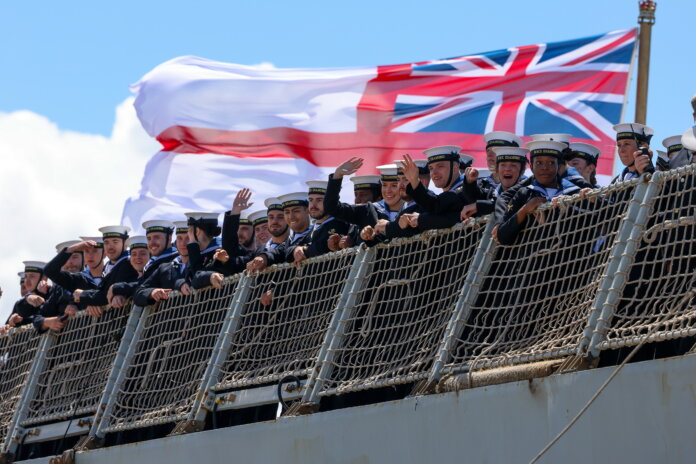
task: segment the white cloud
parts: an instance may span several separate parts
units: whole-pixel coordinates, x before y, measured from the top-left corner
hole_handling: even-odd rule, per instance
[[[0,323],[4,323],[19,295],[18,271],[22,270],[22,260],[49,260],[55,253],[54,244],[83,235],[97,234],[97,227],[119,223],[125,199],[138,193],[145,164],[160,146],[146,135],[135,114],[132,96],[117,106],[114,126],[110,137],[62,130],[45,117],[28,111],[0,113],[0,152],[3,156],[0,171],[0,215],[4,224],[0,249],[0,284],[4,293],[0,301]]]

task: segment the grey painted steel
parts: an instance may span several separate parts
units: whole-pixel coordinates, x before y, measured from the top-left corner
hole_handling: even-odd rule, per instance
[[[347,280],[343,290],[342,295],[347,297],[342,307],[340,302],[336,312],[340,314],[335,331],[329,338],[327,333],[328,348],[322,347],[324,358],[318,358],[315,368],[312,374],[317,376],[311,386],[308,386],[308,392],[303,398],[303,403],[317,404],[319,401],[319,393],[322,387],[322,379],[328,378],[331,374],[333,367],[333,361],[336,350],[340,347],[343,342],[345,330],[345,325],[350,318],[356,302],[356,295],[364,286],[367,275],[372,266],[376,251],[374,247],[360,249],[353,263],[360,262],[353,281]],[[345,290],[349,287],[351,287],[346,296]]]
[[[601,281],[589,316],[587,325],[582,335],[576,354],[581,357],[585,356],[603,306],[612,284],[614,277],[619,269],[621,258],[631,231],[635,225],[636,220],[640,211],[642,202],[644,202],[648,184],[643,178],[641,183],[639,183],[635,190],[620,229],[614,242],[609,261]]]
[[[461,334],[464,328],[464,324],[470,313],[472,305],[475,304],[481,285],[489,270],[496,250],[496,245],[491,233],[496,224],[490,215],[482,237],[477,246],[476,252],[471,263],[464,283],[460,292],[451,317],[448,323],[443,342],[428,379],[428,385],[433,385],[440,380],[444,366],[448,363],[451,358],[452,350],[457,339]]]
[[[588,354],[593,359],[598,357],[600,350],[599,346],[606,338],[606,334],[614,314],[617,305],[622,295],[627,279],[628,273],[634,261],[636,252],[649,214],[652,209],[652,201],[661,187],[660,178],[661,172],[653,174],[648,184],[636,215],[635,222],[631,228],[629,236],[625,240],[625,244],[621,258],[604,301],[588,347]]]
[[[221,462],[306,464],[315,463],[428,463],[432,462],[517,463],[529,462],[570,420],[614,369],[602,368],[556,375],[543,379],[509,383],[307,415],[165,438],[76,454],[76,464],[114,464],[142,462],[160,463]],[[544,463],[624,463],[692,462],[696,449],[693,431],[696,427],[696,416],[691,408],[696,370],[696,355],[628,364],[580,420],[540,461]]]
[[[267,386],[257,387],[244,390],[240,390],[228,393],[217,395],[218,404],[215,410],[220,411],[245,408],[270,404],[278,402],[277,391],[277,385],[269,385]],[[294,382],[284,384],[286,387],[281,394],[284,401],[298,399],[302,397],[306,381],[300,380],[300,389],[288,391],[288,387],[296,387]]]
[[[194,406],[188,418],[199,421],[204,421],[208,411],[212,410],[216,398],[212,388],[217,383],[220,371],[229,353],[233,336],[239,325],[242,313],[250,292],[250,283],[253,278],[248,272],[244,272],[238,282],[221,331],[216,342],[212,355],[201,383]]]
[[[22,390],[17,408],[10,423],[2,450],[3,453],[9,453],[14,454],[21,441],[21,437],[25,431],[19,424],[23,421],[27,414],[37,386],[38,380],[38,375],[43,369],[46,358],[46,353],[55,340],[54,336],[47,334],[43,336],[31,366],[26,385]]]
[[[33,427],[26,427],[27,433],[23,444],[27,444],[52,440],[59,439],[64,436],[69,437],[85,434],[89,431],[92,423],[93,415],[89,415],[69,420]]]
[[[119,390],[122,385],[131,361],[135,353],[137,343],[144,328],[144,321],[151,310],[150,306],[143,308],[137,306],[133,306],[126,326],[126,330],[119,346],[119,348],[103,394],[97,409],[92,426],[89,433],[90,437],[104,438],[104,434],[103,430],[109,425],[109,418]]]
[[[343,311],[349,299],[354,284],[359,274],[363,261],[363,256],[367,253],[368,249],[362,248],[357,252],[338,301],[323,342],[317,357],[316,363],[309,376],[305,386],[302,401],[304,403],[309,403],[312,395],[312,391],[319,375],[323,361],[327,355],[328,349],[340,323]]]

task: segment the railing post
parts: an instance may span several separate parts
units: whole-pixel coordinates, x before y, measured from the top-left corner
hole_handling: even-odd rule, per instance
[[[373,247],[360,248],[356,255],[350,270],[324,340],[318,354],[316,364],[309,377],[301,402],[301,404],[306,408],[319,403],[319,393],[323,384],[322,380],[331,375],[335,353],[342,345],[347,321],[351,318],[356,302],[357,295],[364,287],[377,250]]]
[[[602,276],[588,320],[586,327],[583,332],[576,354],[580,358],[585,357],[587,348],[590,342],[602,308],[612,284],[615,275],[619,268],[619,264],[626,245],[626,243],[636,222],[637,217],[645,198],[646,191],[648,187],[648,181],[643,181],[638,184],[633,194],[613,244],[609,259],[605,271]]]
[[[445,332],[444,338],[424,387],[416,389],[420,391],[426,391],[439,382],[444,366],[450,361],[455,342],[461,336],[465,323],[478,296],[480,288],[493,260],[496,250],[496,244],[492,237],[492,231],[496,224],[492,215],[490,215],[481,239],[478,244],[470,265],[464,282],[456,302]]]
[[[43,371],[46,358],[46,354],[55,341],[55,335],[49,332],[43,335],[32,363],[25,385],[22,389],[19,400],[11,421],[8,427],[7,434],[1,451],[10,455],[14,455],[22,439],[24,432],[24,428],[19,425],[26,417],[30,404],[34,397],[36,390],[40,373]]]
[[[134,354],[137,343],[142,333],[144,322],[151,310],[150,306],[144,308],[134,305],[131,309],[123,336],[120,342],[119,347],[102,396],[98,405],[90,431],[87,438],[89,440],[94,439],[99,440],[105,436],[101,431],[109,424],[109,417],[116,399],[118,392]]]
[[[613,274],[608,272],[611,277],[611,285],[601,299],[598,293],[596,307],[601,308],[601,312],[596,319],[596,324],[592,326],[592,334],[588,348],[588,356],[592,359],[598,358],[600,352],[598,345],[605,339],[618,302],[622,295],[627,279],[628,273],[635,259],[635,255],[645,227],[648,216],[652,208],[652,200],[659,190],[660,173],[654,173],[646,187],[643,195],[635,212],[635,220],[630,227],[622,228],[623,237],[616,238],[625,243],[620,253],[620,259]],[[638,190],[633,199],[640,198]],[[592,322],[592,315],[588,324]]]
[[[226,314],[225,319],[205,371],[188,420],[197,423],[204,423],[208,411],[213,410],[215,399],[213,388],[217,382],[220,371],[228,356],[234,334],[239,326],[243,312],[251,291],[251,287],[254,277],[245,271],[237,283],[232,300]]]

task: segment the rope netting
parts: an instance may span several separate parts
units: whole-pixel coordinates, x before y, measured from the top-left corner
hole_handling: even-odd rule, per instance
[[[34,396],[30,399],[28,412],[22,426],[65,419],[75,416],[93,413],[96,409],[107,380],[128,319],[131,305],[127,305],[121,308],[106,308],[100,318],[93,318],[83,311],[70,318],[60,332],[43,335],[55,338],[46,351],[42,371],[37,374],[37,386]]]
[[[637,345],[647,336],[647,342],[696,336],[696,165],[690,165],[680,169],[657,175],[655,181],[659,187],[651,202],[651,208],[643,232],[639,238],[633,264],[626,272],[626,283],[621,297],[613,309],[613,317],[609,316],[609,328],[605,340],[599,343],[598,348],[603,349]],[[688,338],[684,341],[693,345],[696,340]]]
[[[463,284],[470,263],[482,234],[482,220],[451,229],[427,232],[412,238],[395,240],[375,247],[375,257],[361,285],[355,291],[355,304],[344,317],[343,340],[330,356],[327,378],[317,378],[323,384],[319,395],[336,394],[388,385],[411,382],[428,376]]]
[[[36,335],[33,326],[28,325],[22,327],[10,329],[7,333],[0,335],[0,445],[4,442],[7,436],[14,412],[17,407],[23,388],[27,381],[41,338]]]
[[[216,391],[275,382],[289,375],[305,377],[314,365],[356,254],[356,249],[346,249],[341,251],[310,259],[298,266],[287,264],[272,267],[264,271],[250,276],[248,298],[243,303],[226,362],[222,365],[220,381],[215,387]],[[271,296],[270,304],[266,306],[260,300],[265,293]]]
[[[233,298],[240,274],[225,279],[221,289],[211,287],[197,291],[188,296],[178,294],[161,303],[147,308],[140,319],[141,333],[135,343],[132,360],[126,370],[123,382],[119,387],[105,432],[129,429],[182,420],[188,417],[193,408],[195,398]]]
[[[566,356],[576,350],[593,304],[598,287],[610,257],[611,249],[638,182],[630,181],[589,192],[585,200],[575,196],[560,200],[555,207],[549,203],[541,206],[534,216],[528,218],[524,229],[511,246],[496,245],[494,258],[472,306],[464,315],[463,328],[454,347],[448,370],[459,372]]]

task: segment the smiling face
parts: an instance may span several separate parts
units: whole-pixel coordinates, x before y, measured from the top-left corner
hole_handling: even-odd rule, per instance
[[[151,232],[146,235],[148,244],[148,248],[152,256],[159,256],[165,249],[169,247],[169,236],[163,232]]]
[[[280,237],[284,235],[287,231],[288,225],[285,219],[284,211],[275,210],[271,210],[267,212],[268,216],[268,229],[270,233],[273,237]]]
[[[535,178],[541,185],[550,187],[556,185],[556,181],[558,174],[558,158],[551,156],[535,156],[532,160],[532,171]]]
[[[522,173],[522,165],[520,162],[512,161],[501,161],[497,166],[497,170],[503,190],[506,190],[516,184],[520,177]]]
[[[268,223],[262,223],[254,226],[254,231],[256,240],[259,245],[266,243],[271,237],[271,233],[270,232]]]
[[[104,239],[104,250],[107,257],[112,261],[116,261],[122,253],[124,248],[124,240],[121,238],[112,238],[114,237]]]
[[[298,233],[304,232],[309,226],[310,220],[308,212],[308,208],[303,206],[293,206],[284,209],[285,220],[286,222],[292,230]]]
[[[243,247],[248,248],[252,246],[254,237],[254,231],[253,226],[244,224],[239,225],[237,234],[239,242]]]
[[[496,160],[497,156],[495,152],[493,151],[492,147],[488,147],[487,149],[486,147],[486,160],[488,169],[491,173],[492,174],[496,172]]]
[[[435,186],[442,189],[449,187],[448,181],[452,181],[456,179],[458,172],[458,165],[450,161],[438,161],[429,164],[428,166],[430,171],[430,177]],[[456,172],[451,172],[454,168]]]
[[[103,248],[96,248],[88,247],[84,252],[84,260],[86,266],[93,270],[98,268],[103,262],[104,252]]]
[[[176,236],[175,247],[176,245],[177,250],[182,257],[188,257],[188,250],[187,246],[189,242],[189,233],[177,233]]]
[[[594,173],[597,167],[593,164],[589,163],[584,159],[580,157],[575,157],[567,161],[568,166],[570,166],[574,168],[582,175],[585,180],[589,182],[593,173]]]
[[[150,257],[150,254],[147,248],[135,248],[130,250],[130,262],[133,267],[138,273],[142,273],[144,268]]]
[[[395,181],[382,181],[382,196],[388,206],[393,210],[397,208],[401,201],[401,197],[399,193],[399,182]]]

